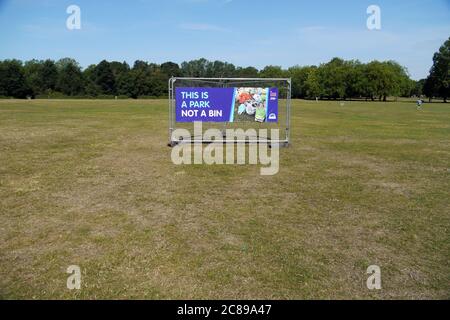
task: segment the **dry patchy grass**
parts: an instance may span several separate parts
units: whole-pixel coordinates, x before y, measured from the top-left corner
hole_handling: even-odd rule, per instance
[[[260,176],[258,166],[176,166],[171,163],[167,139],[167,121],[166,102],[161,100],[93,101],[64,100],[38,101],[0,100],[0,298],[285,298],[289,299],[318,298],[450,298],[449,239],[450,109],[442,104],[425,105],[424,111],[416,112],[414,103],[347,103],[294,101],[292,147],[281,150],[281,171],[275,176]],[[82,290],[72,292],[66,288],[66,267],[73,263],[83,269]],[[381,265],[383,290],[374,292],[366,288],[366,268],[372,264]]]

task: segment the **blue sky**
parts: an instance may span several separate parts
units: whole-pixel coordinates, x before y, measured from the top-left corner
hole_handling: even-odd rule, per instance
[[[0,59],[17,58],[22,60],[52,58],[73,57],[84,67],[105,59],[132,62],[137,59],[160,63],[167,61],[181,62],[202,57],[227,61],[240,66],[254,66],[260,69],[266,65],[278,65],[283,66],[319,64],[336,56],[348,59],[358,59],[365,62],[375,59],[382,60],[393,59],[406,66],[414,80],[427,76],[432,63],[432,55],[450,35],[450,0],[369,0],[314,1],[288,0],[269,1],[247,0],[90,0],[0,0]],[[81,30],[67,30],[66,25],[66,8],[73,3],[81,8]],[[369,31],[366,26],[367,15],[366,10],[371,3],[381,7],[381,30]]]

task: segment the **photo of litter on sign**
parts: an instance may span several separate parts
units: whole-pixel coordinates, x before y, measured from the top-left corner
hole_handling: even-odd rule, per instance
[[[277,110],[278,92],[277,88],[256,88],[242,87],[240,88],[236,88],[234,106],[234,122],[241,122],[254,121],[259,122],[277,122]]]

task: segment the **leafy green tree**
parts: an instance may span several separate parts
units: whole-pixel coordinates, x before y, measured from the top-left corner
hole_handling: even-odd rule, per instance
[[[140,96],[160,96],[167,95],[167,86],[168,76],[162,69],[160,65],[152,63],[148,63],[143,61],[136,61],[130,73],[119,80],[120,92],[128,91],[127,95],[133,98],[137,98]],[[169,67],[169,65],[165,65],[165,67]],[[172,64],[170,67],[174,67]]]
[[[250,67],[241,68],[243,67],[237,67],[236,70],[236,77],[247,78],[256,78],[259,76],[259,72],[258,69],[248,66]]]
[[[282,66],[276,66],[268,65],[270,66],[266,66],[263,70],[260,71],[260,76],[264,78],[281,78],[285,77],[286,73],[281,67]]]
[[[382,98],[385,102],[387,100],[387,96],[398,93],[399,91],[398,83],[396,83],[396,77],[395,72],[393,66],[390,62],[386,62],[372,61],[367,65],[366,72],[367,79],[366,80],[366,93],[373,101],[376,96],[381,102]]]
[[[34,94],[45,94],[49,93],[55,89],[58,73],[55,63],[51,60],[39,61],[34,59],[29,61],[25,62],[24,67],[24,73],[28,84],[32,90]]]
[[[216,77],[221,78],[228,77],[232,77],[236,74],[236,69],[234,65],[230,63],[219,61],[216,61],[212,62],[208,62],[206,65],[206,76],[209,77]]]
[[[72,59],[68,58],[63,58],[56,63],[58,70],[57,90],[58,90],[67,95],[72,96],[78,95],[82,93],[84,89],[83,75],[80,67],[76,61]]]
[[[305,83],[305,93],[306,97],[313,98],[317,98],[321,96],[322,90],[318,78],[318,71],[316,67],[310,67],[308,71],[307,77]]]
[[[147,70],[148,66],[148,63],[144,61],[140,60],[136,60],[133,65],[133,70]]]
[[[22,62],[18,60],[4,60],[0,65],[0,95],[8,96],[18,98],[24,98],[33,94],[32,89],[28,85],[25,76],[23,68]]]
[[[337,58],[333,58],[330,62],[320,65],[318,72],[318,76],[322,87],[323,95],[329,98],[337,99],[338,98],[344,98],[346,91],[346,69],[344,60]]]
[[[399,96],[409,96],[412,89],[412,83],[407,69],[394,61],[388,61],[384,63],[389,73],[391,83],[386,87],[391,90],[386,94],[388,95]],[[386,95],[383,95],[384,100],[386,100]]]
[[[116,80],[110,63],[105,60],[103,60],[96,66],[94,74],[96,84],[100,89],[103,94],[112,95],[116,94]]]
[[[127,62],[124,61],[124,62],[113,61],[109,63],[109,64],[115,79],[117,80],[118,77],[122,74],[130,71],[130,67]]]
[[[407,96],[425,94],[430,97],[440,95],[446,98],[448,87],[448,49],[444,45],[434,57],[435,63],[429,77],[421,82],[411,80],[406,69],[394,61],[379,62],[373,61],[367,64],[363,64],[356,60],[347,61],[339,58],[335,58],[319,66],[295,66],[286,70],[278,66],[267,66],[261,71],[253,67],[240,68],[223,61],[209,61],[203,58],[184,62],[180,66],[173,62],[166,62],[160,65],[139,60],[135,61],[132,68],[125,62],[103,60],[98,65],[91,65],[82,72],[80,67],[74,59],[68,58],[61,59],[55,63],[51,60],[40,61],[36,60],[27,61],[24,65],[18,60],[7,60],[0,63],[0,71],[4,76],[0,80],[0,94],[20,96],[49,93],[54,90],[58,90],[68,95],[86,94],[90,96],[97,96],[101,94],[118,94],[136,98],[140,96],[162,96],[167,94],[167,81],[170,76],[215,77],[236,77],[251,78],[255,77],[274,78],[292,78],[292,97],[297,98],[310,98],[321,97],[336,99],[359,98],[387,100],[387,96]],[[11,79],[10,83],[5,79]]]
[[[150,95],[151,91],[151,77],[150,79],[151,71],[151,67],[148,63],[143,61],[137,60],[134,64],[131,70],[128,75],[121,78],[119,86],[120,86],[121,90],[128,90],[127,96],[134,98],[145,95],[145,96]]]
[[[151,73],[149,77],[149,84],[150,92],[147,94],[151,96],[159,97],[167,95],[167,75],[161,72],[162,71],[158,68]]]
[[[122,95],[135,98],[138,97],[132,95],[133,88],[134,82],[133,84],[132,73],[131,69],[130,71],[129,71],[125,73],[121,73],[117,78],[116,82],[117,90],[118,95]]]
[[[97,85],[96,80],[96,66],[97,65],[93,64],[87,67],[82,73],[83,73],[84,85],[84,93],[89,96],[91,97],[95,97],[102,93],[101,90],[100,86]]]
[[[151,80],[149,74],[149,73],[144,70],[138,69],[132,71],[131,75],[132,75],[131,79],[133,84],[132,95],[133,97],[137,98],[140,96],[146,96],[150,95],[151,91],[150,92]]]
[[[437,90],[438,86],[438,79],[432,74],[430,74],[426,79],[423,86],[423,93],[428,97],[430,102],[432,101],[433,97],[437,96],[438,94]]]
[[[427,96],[431,98],[436,95],[442,97],[445,103],[447,102],[447,99],[450,95],[450,38],[440,47],[439,51],[434,54],[433,59],[433,66],[431,67],[430,74],[427,79],[424,86]]]
[[[42,66],[42,62],[34,59],[33,60],[27,61],[24,64],[23,68],[27,83],[30,87],[34,95],[39,94],[44,90],[43,85],[41,81],[42,79],[40,75],[41,73]]]
[[[178,64],[173,62],[166,62],[162,64],[161,65],[161,72],[167,76],[167,80],[171,77],[178,77],[182,75],[182,72]]]
[[[290,78],[291,76],[292,82],[292,97],[297,98],[304,98],[307,96],[306,81],[311,67],[306,67],[296,66],[289,68],[287,72]]]
[[[42,93],[48,93],[54,90],[55,90],[58,77],[58,71],[55,62],[52,60],[48,59],[43,62],[42,67],[40,71],[40,75],[42,87],[43,90]]]
[[[364,65],[357,60],[352,60],[350,61],[345,61],[345,69],[346,67],[345,74],[345,98],[358,98],[364,96],[364,87],[366,84],[364,72]]]
[[[56,63],[56,66],[59,72],[69,65],[73,65],[78,67],[79,68],[80,68],[78,63],[75,59],[67,57],[59,59]]]
[[[191,77],[206,77],[208,71],[208,67],[209,61],[203,58],[196,60],[192,60],[188,62],[184,61],[181,65],[181,69],[184,76]]]
[[[417,96],[419,97],[423,95],[424,93],[424,86],[426,79],[421,79],[418,81],[414,81],[414,88],[411,93],[411,95]]]

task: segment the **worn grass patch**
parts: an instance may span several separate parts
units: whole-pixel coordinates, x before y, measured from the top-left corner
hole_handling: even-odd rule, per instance
[[[294,101],[292,116],[292,147],[280,151],[280,172],[274,176],[260,176],[258,166],[176,166],[171,163],[167,139],[167,102],[162,100],[91,101],[69,100],[34,101],[0,100],[0,298],[283,298],[291,299],[326,298],[409,298],[450,298],[450,200],[450,108],[443,104],[424,105],[424,111],[416,111],[415,103],[348,103]],[[366,268],[372,264],[380,265],[382,272],[382,290],[373,292],[366,288]],[[80,265],[83,273],[81,290],[70,291],[66,287],[66,267],[72,264]]]

